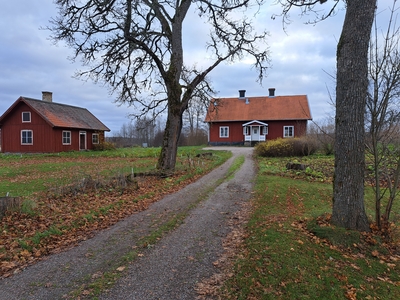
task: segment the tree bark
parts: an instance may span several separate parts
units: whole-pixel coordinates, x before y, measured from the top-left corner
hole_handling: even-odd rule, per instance
[[[336,117],[335,121],[336,129],[335,152],[335,172],[333,198],[332,222],[336,225],[350,229],[362,231],[370,231],[369,224],[364,205],[365,142],[364,118],[368,85],[368,55],[369,43],[376,6],[376,0],[348,0],[345,19],[337,50],[337,75],[336,98]]]
[[[176,159],[178,146],[178,142],[182,127],[182,115],[178,113],[169,112],[165,129],[162,147],[160,155],[158,162],[158,168],[163,174],[168,175],[172,174],[175,169]]]

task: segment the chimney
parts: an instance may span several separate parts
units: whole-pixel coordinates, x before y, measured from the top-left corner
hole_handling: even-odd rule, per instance
[[[239,99],[244,99],[245,98],[245,94],[246,90],[239,90]]]
[[[269,97],[275,97],[275,88],[270,88],[268,89],[269,91]]]
[[[52,102],[52,92],[44,91],[42,91],[42,101],[51,102]]]

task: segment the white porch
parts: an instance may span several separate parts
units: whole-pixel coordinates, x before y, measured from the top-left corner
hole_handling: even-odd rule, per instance
[[[268,124],[255,120],[250,122],[249,122],[242,125],[243,127],[243,133],[245,142],[251,142],[249,143],[256,142],[263,142],[267,140],[268,130]]]

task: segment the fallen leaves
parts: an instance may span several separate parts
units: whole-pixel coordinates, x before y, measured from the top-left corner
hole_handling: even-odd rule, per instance
[[[147,209],[151,203],[157,201],[167,194],[178,190],[196,179],[201,175],[196,175],[189,179],[182,179],[186,174],[182,172],[174,175],[167,180],[155,176],[135,177],[135,185],[127,186],[120,188],[114,186],[98,188],[93,184],[92,189],[64,194],[57,194],[54,189],[50,194],[47,190],[37,194],[35,213],[31,214],[26,214],[18,212],[8,212],[0,221],[0,277],[9,277],[16,271],[36,261],[46,255],[63,251],[92,236],[96,231],[104,229],[132,214]],[[41,180],[46,183],[50,177],[65,176],[75,180],[78,174],[82,174],[82,165],[85,169],[84,174],[90,174],[94,178],[103,171],[108,172],[120,166],[126,166],[126,159],[101,157],[93,158],[82,157],[82,159],[75,158],[71,160],[71,168],[63,169],[62,174],[57,170],[42,173],[38,172],[26,173],[23,178],[16,176],[14,180]],[[29,160],[24,160],[24,164],[42,164],[50,161],[54,164],[58,158],[53,157],[45,157]],[[63,163],[69,160],[65,158],[59,158]],[[141,164],[139,159],[137,164]]]

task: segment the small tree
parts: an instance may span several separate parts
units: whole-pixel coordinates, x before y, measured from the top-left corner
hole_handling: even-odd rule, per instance
[[[386,32],[379,32],[376,19],[374,29],[374,37],[371,41],[370,48],[370,61],[369,65],[370,87],[369,97],[367,99],[367,110],[366,117],[368,130],[367,149],[370,155],[372,162],[373,186],[375,194],[375,221],[379,229],[387,226],[392,208],[393,203],[398,193],[400,177],[400,112],[398,107],[400,94],[400,29],[397,25],[395,15],[397,0],[393,0],[392,6],[390,10],[390,16]],[[387,193],[388,195],[384,213],[381,212],[382,202]]]

